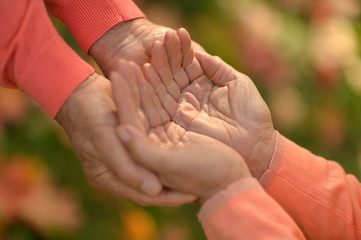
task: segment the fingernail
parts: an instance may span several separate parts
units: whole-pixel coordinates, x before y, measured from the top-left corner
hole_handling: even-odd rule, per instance
[[[123,127],[119,127],[118,130],[118,134],[122,141],[126,142],[130,140],[130,135]]]
[[[151,196],[154,196],[159,194],[160,190],[159,184],[154,181],[150,180],[146,180],[141,186],[140,190],[144,193]]]

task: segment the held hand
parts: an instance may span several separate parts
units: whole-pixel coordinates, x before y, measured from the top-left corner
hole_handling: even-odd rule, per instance
[[[136,161],[152,170],[160,176],[164,186],[182,192],[191,194],[197,196],[199,204],[202,204],[213,195],[239,179],[252,177],[244,160],[236,151],[224,144],[214,139],[207,136],[187,131],[174,123],[170,122],[164,126],[167,130],[152,136],[152,133],[147,135],[131,125],[123,125],[118,131],[121,138]],[[177,143],[170,137],[176,131],[184,133]]]
[[[166,27],[154,24],[146,19],[134,19],[134,20],[123,22],[113,27],[97,41],[93,45],[88,52],[96,61],[107,77],[111,71],[117,68],[119,59],[126,59],[134,62],[141,66],[150,60],[150,51],[154,40],[163,40],[165,33],[170,29]],[[195,49],[201,50],[202,48],[198,44],[193,43]]]
[[[152,49],[152,65],[145,66],[145,75],[156,91],[159,98],[173,121],[187,130],[213,137],[230,146],[243,156],[253,176],[258,177],[267,169],[273,153],[276,141],[276,135],[269,110],[253,83],[248,77],[238,72],[218,58],[203,52],[195,52],[196,58],[192,54],[192,49],[185,50],[182,46],[189,46],[191,41],[189,36],[183,28],[176,36],[173,32],[168,32],[164,42],[155,42]],[[186,74],[186,80],[178,81],[178,78],[171,69],[182,69]],[[174,63],[175,56],[186,58],[188,64]],[[180,49],[176,54],[173,49]],[[188,83],[185,87],[184,82]]]
[[[159,175],[164,185],[173,191],[178,191],[194,195],[202,203],[215,193],[227,186],[238,179],[252,177],[242,157],[234,150],[214,139],[203,135],[187,131],[180,126],[171,121],[168,115],[161,105],[149,83],[145,81],[142,73],[138,66],[121,61],[119,69],[120,74],[114,73],[111,77],[113,83],[114,95],[118,108],[119,117],[122,121],[118,131],[119,135],[135,161],[152,170]],[[129,73],[129,69],[133,69],[133,73]],[[134,86],[136,82],[138,87]]]
[[[82,163],[86,177],[91,185],[97,188],[110,191],[122,197],[133,201],[143,205],[177,205],[186,202],[190,202],[189,197],[177,194],[158,195],[161,191],[162,187],[160,182],[155,174],[133,162],[130,158],[116,134],[116,128],[119,122],[116,113],[116,107],[112,95],[112,90],[110,81],[96,74],[94,74],[77,88],[68,99],[57,116],[56,119],[63,127],[67,133],[74,150],[76,152]]]

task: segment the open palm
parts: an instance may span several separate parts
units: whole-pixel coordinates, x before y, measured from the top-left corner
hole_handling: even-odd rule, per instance
[[[144,71],[148,80],[152,85],[163,105],[173,120],[187,130],[203,134],[217,139],[230,146],[241,154],[246,161],[253,175],[259,177],[267,167],[273,152],[276,137],[269,110],[253,83],[248,77],[235,70],[220,59],[201,52],[196,52],[196,57],[193,57],[191,48],[184,49],[183,46],[190,46],[190,37],[186,37],[184,32],[180,33],[168,32],[164,42],[155,42],[152,51],[152,65],[146,65]],[[182,71],[186,73],[181,83],[176,77]],[[174,59],[184,59],[176,63]]]
[[[121,62],[122,75],[116,74],[112,75],[114,94],[118,109],[121,126],[118,131],[134,160],[159,174],[163,184],[174,192],[175,191],[191,194],[199,198],[201,202],[208,198],[216,192],[242,177],[247,176],[248,170],[242,158],[237,152],[213,138],[200,134],[188,131],[172,121],[155,94],[151,85],[146,82],[140,69],[133,63]],[[134,135],[131,142],[127,134]],[[129,73],[124,73],[127,68]]]

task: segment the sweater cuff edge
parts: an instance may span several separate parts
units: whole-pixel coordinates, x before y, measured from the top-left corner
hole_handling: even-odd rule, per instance
[[[223,204],[235,197],[241,194],[246,192],[257,188],[261,188],[261,186],[256,178],[251,177],[249,178],[241,179],[235,182],[230,184],[227,188],[220,191],[216,193],[205,202],[201,207],[197,215],[198,219],[201,224],[204,224],[209,216],[219,207]]]

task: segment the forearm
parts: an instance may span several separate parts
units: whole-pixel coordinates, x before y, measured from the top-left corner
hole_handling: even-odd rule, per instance
[[[202,207],[199,216],[201,222],[208,239],[212,240],[231,239],[229,240],[244,239],[246,235],[248,239],[305,239],[302,233],[295,223],[285,211],[269,196],[265,192],[259,184],[256,179],[245,179],[232,184],[226,189],[218,193],[206,202]]]
[[[46,5],[51,13],[62,21],[67,25],[82,48],[87,53],[93,44],[110,29],[119,23],[138,18],[144,18],[145,16],[140,9],[136,6],[132,0],[104,0],[100,1],[96,0],[70,0],[66,1],[58,0],[46,0]]]
[[[361,200],[360,185],[356,178],[350,175],[346,175],[341,166],[334,162],[326,160],[320,157],[316,156],[283,137],[279,135],[278,139],[276,149],[268,170],[264,173],[260,180],[266,191],[270,195],[281,205],[296,222],[308,239],[354,239],[361,236],[361,217],[360,202]]]
[[[91,74],[95,71],[78,56],[72,50],[57,33],[48,16],[43,1],[36,1],[19,0],[15,1],[1,1],[0,10],[0,14],[8,24],[4,25],[0,28],[0,32],[3,37],[0,40],[0,48],[1,52],[0,65],[1,76],[0,83],[6,86],[20,88],[38,102],[51,117],[54,117],[68,97],[77,86]]]

